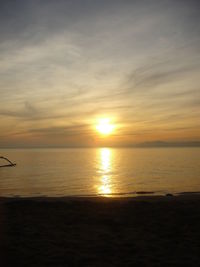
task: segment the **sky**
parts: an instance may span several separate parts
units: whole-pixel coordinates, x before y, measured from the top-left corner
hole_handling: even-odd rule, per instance
[[[89,146],[129,146],[140,143],[149,142],[187,142],[200,141],[200,18],[199,14],[200,4],[198,0],[63,0],[1,0],[0,5],[0,147],[48,147]],[[109,136],[102,136],[96,131],[95,126],[100,118],[109,118],[116,130]]]

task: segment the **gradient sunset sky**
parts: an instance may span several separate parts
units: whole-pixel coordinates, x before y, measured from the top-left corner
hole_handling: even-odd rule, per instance
[[[183,142],[200,141],[200,1],[186,0],[55,0],[1,0],[0,5],[0,147],[75,146],[127,146],[143,142],[161,141],[174,142]],[[116,127],[115,131],[109,136],[103,137],[94,128],[99,118],[109,118]]]

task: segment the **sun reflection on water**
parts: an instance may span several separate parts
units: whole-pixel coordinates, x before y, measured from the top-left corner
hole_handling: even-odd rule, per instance
[[[98,186],[98,194],[105,196],[110,196],[108,195],[112,194],[111,177],[111,159],[112,153],[111,149],[107,148],[102,148],[100,151],[100,156],[99,167],[101,176],[100,177],[100,183]]]

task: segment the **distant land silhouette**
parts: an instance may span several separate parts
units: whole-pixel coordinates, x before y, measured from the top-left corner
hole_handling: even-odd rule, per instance
[[[134,147],[200,147],[200,141],[193,141],[177,142],[167,142],[158,140],[157,141],[147,142],[140,143],[138,144],[132,146]]]
[[[121,145],[110,146],[107,144],[103,146],[99,146],[100,148],[103,147],[123,148],[144,148],[163,147],[200,147],[200,141],[188,141],[176,142],[172,142],[156,140],[157,141],[146,142],[130,144],[123,145],[119,146]],[[38,145],[30,146],[13,146],[9,145],[11,146],[0,146],[0,149],[19,149],[21,148],[24,149],[39,148],[43,149],[41,148],[98,148],[98,146],[83,146],[79,145],[75,146],[74,145],[60,146],[36,146]]]

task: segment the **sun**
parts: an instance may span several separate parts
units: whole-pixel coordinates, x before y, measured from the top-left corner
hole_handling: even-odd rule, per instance
[[[100,133],[104,135],[108,135],[112,133],[113,132],[115,127],[114,125],[110,123],[110,119],[108,118],[103,118],[102,120],[101,118],[96,126],[96,130]]]

